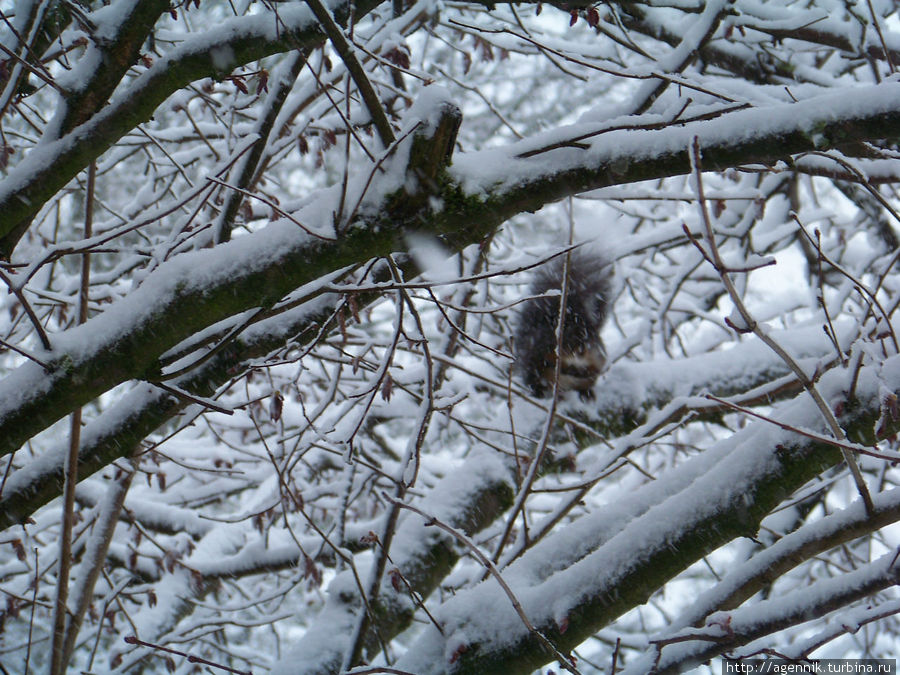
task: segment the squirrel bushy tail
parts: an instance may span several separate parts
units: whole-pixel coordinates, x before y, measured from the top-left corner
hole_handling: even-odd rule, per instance
[[[600,331],[608,313],[611,284],[611,266],[606,258],[597,254],[576,250],[569,255],[567,290],[561,342],[561,358],[558,391],[577,390],[583,398],[593,398],[593,385],[606,363],[606,352],[600,336]],[[553,389],[556,370],[556,354],[559,341],[557,336],[561,295],[532,298],[521,304],[515,338],[515,353],[516,367],[524,382],[537,397],[547,396]],[[566,268],[566,255],[561,255],[539,268],[530,286],[530,295],[539,296],[553,290],[563,291],[563,278]]]

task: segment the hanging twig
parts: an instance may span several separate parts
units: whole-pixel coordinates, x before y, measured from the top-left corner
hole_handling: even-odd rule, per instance
[[[690,157],[696,184],[700,214],[705,227],[709,248],[708,253],[691,236],[689,239],[713,265],[733,302],[743,325],[737,326],[726,318],[726,323],[739,332],[751,332],[776,353],[795,374],[812,398],[825,420],[831,432],[838,441],[843,441],[846,437],[830,408],[813,382],[788,352],[761,328],[747,309],[741,297],[729,276],[725,265],[720,256],[705,198],[702,180],[701,157],[699,137],[694,136],[690,151]],[[844,447],[839,448],[847,464],[868,514],[874,513],[873,502],[854,455]]]
[[[427,525],[436,526],[452,536],[469,549],[480,563],[484,565],[500,586],[511,602],[515,611],[525,626],[558,660],[562,668],[576,675],[580,675],[579,671],[573,664],[570,657],[559,651],[546,636],[537,629],[528,618],[516,596],[492,561],[477,546],[468,536],[436,518],[409,504],[398,501],[387,494],[383,493],[384,498],[400,507],[416,513],[425,519]]]
[[[72,411],[70,428],[69,449],[65,464],[64,494],[57,581],[57,590],[52,641],[50,675],[63,675],[67,666],[65,654],[68,590],[72,551],[71,547],[75,505],[75,493],[78,477],[78,464],[82,417],[82,407],[77,407]],[[90,280],[90,251],[83,253],[79,295],[78,324],[82,324],[88,319],[88,296]],[[92,235],[92,227],[96,170],[96,162],[91,162],[88,168],[88,173],[86,190],[84,236],[89,239]]]
[[[47,335],[37,316],[25,297],[21,288],[13,282],[0,267],[0,277],[10,290],[16,297],[19,301],[32,324],[45,350],[50,351],[52,347]]]

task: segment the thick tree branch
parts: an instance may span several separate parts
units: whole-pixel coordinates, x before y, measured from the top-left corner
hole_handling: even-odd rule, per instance
[[[697,414],[718,415],[722,410],[707,401],[693,400],[707,391],[723,397],[747,393],[740,401],[742,405],[771,404],[803,389],[799,382],[780,381],[790,372],[765,346],[747,341],[726,353],[714,353],[681,360],[673,364],[674,376],[667,380],[660,378],[658,367],[652,364],[617,363],[596,387],[596,399],[586,423],[604,437],[625,435],[650,422],[652,426],[634,440],[635,445],[661,427],[678,420],[692,410]],[[319,332],[333,316],[340,298],[327,294],[283,314],[264,320],[244,331],[203,365],[175,381],[178,387],[199,396],[208,396],[253,362],[293,340],[302,345]],[[146,384],[125,395],[83,430],[79,461],[79,473],[86,477],[137,450],[142,440],[185,410],[188,403]],[[23,522],[34,512],[58,496],[63,474],[63,456],[58,451],[33,460],[32,470],[23,476],[15,472],[9,479],[0,498],[0,530]],[[832,345],[821,331],[810,327],[799,333],[792,331],[788,339],[806,348],[795,356],[816,362],[829,355]],[[360,305],[381,296],[373,293],[356,298]],[[648,420],[647,415],[657,408],[661,413]],[[624,454],[631,446],[625,441],[620,448]],[[747,375],[752,363],[754,373],[752,381]],[[690,408],[692,402],[701,408]]]
[[[213,249],[185,255],[161,266],[115,311],[107,312],[65,334],[72,342],[67,350],[64,339],[47,357],[52,370],[20,368],[5,381],[7,385],[16,387],[17,395],[0,403],[0,425],[16,435],[0,443],[0,452],[13,448],[72,409],[120,383],[133,379],[152,379],[157,373],[159,355],[199,330],[252,307],[269,307],[299,286],[375,256],[383,256],[404,248],[404,224],[414,228],[417,214],[408,212],[411,204],[421,203],[417,197],[403,198],[405,188],[398,189],[389,176],[391,198],[397,203],[391,227],[353,226],[337,241],[306,236],[294,223],[284,221],[267,228],[257,240],[262,247],[247,247],[245,242],[232,242]],[[435,135],[435,156],[446,158],[444,122],[424,125],[407,140],[406,153],[424,143],[428,132]],[[450,108],[438,114],[452,125],[458,123],[458,111]],[[198,280],[195,276],[196,269],[218,269],[214,276]],[[420,185],[422,191],[430,189],[412,174],[405,185]],[[466,244],[474,238],[466,237],[460,239]]]
[[[161,14],[170,7],[169,0],[132,0],[132,4],[121,17],[114,36],[93,35],[91,49],[96,51],[89,60],[93,65],[89,77],[77,82],[78,90],[70,89],[62,102],[58,130],[63,135],[86,121],[104,106],[129,69],[137,61],[141,49]]]
[[[207,34],[190,38],[135,79],[121,95],[86,121],[55,141],[44,146],[40,153],[32,153],[19,163],[0,187],[0,259],[9,257],[34,216],[47,201],[90,163],[136,126],[150,119],[157,107],[172,94],[191,82],[206,77],[224,78],[237,66],[274,54],[297,49],[310,49],[321,45],[326,38],[318,23],[306,8],[293,6],[279,9],[277,22],[267,15],[240,17],[223,22]],[[358,19],[381,3],[376,0],[353,4]],[[339,23],[346,19],[350,4],[342,1],[332,9]]]
[[[416,191],[411,195],[388,184],[367,212],[378,213],[348,228],[339,240],[327,241],[302,236],[293,224],[280,222],[253,236],[255,246],[224,247],[187,254],[160,267],[139,289],[108,312],[65,334],[76,346],[66,349],[65,341],[46,357],[53,369],[49,374],[35,364],[25,364],[0,385],[0,454],[8,452],[79,405],[130,379],[152,377],[158,355],[202,328],[252,307],[268,306],[297,287],[343,267],[406,248],[405,231],[427,232],[440,238],[450,250],[459,250],[480,240],[514,214],[537,209],[564,196],[610,185],[686,173],[690,170],[689,147],[692,137],[699,137],[706,168],[723,168],[753,162],[774,162],[795,153],[900,133],[900,111],[897,106],[900,84],[888,83],[871,87],[860,87],[855,96],[831,95],[770,109],[738,111],[722,118],[659,131],[618,131],[599,136],[589,150],[561,149],[522,159],[522,153],[545,142],[539,138],[509,146],[502,161],[494,153],[488,163],[479,152],[458,158],[449,180],[419,181],[431,174],[415,149],[425,133],[414,134],[410,161],[427,168],[414,172]],[[442,124],[428,130],[436,142],[434,157],[445,157],[449,135]],[[198,284],[194,272],[198,269],[219,269],[221,273]],[[78,344],[87,335],[98,336],[86,351]],[[433,212],[431,194],[440,198],[442,209]],[[444,111],[442,119],[454,120],[456,113]],[[734,129],[747,129],[748,133],[736,137]]]
[[[329,11],[320,0],[305,0],[346,66],[348,72],[355,82],[378,133],[384,149],[389,147],[395,140],[392,128],[385,112],[384,107],[360,62],[356,57],[353,48],[340,27],[334,20]]]
[[[869,516],[860,502],[856,502],[845,510],[831,514],[821,520],[808,523],[787,535],[743,564],[732,570],[710,590],[700,595],[696,602],[678,619],[675,627],[679,628],[698,624],[714,612],[736,608],[759,591],[773,583],[784,574],[801,563],[836,547],[850,542],[900,520],[900,490],[895,489],[872,496],[875,503],[874,513]]]
[[[580,560],[561,560],[556,573],[530,588],[513,587],[536,627],[560,649],[570,650],[623,613],[645,602],[657,589],[711,551],[738,537],[754,536],[763,518],[787,496],[824,470],[840,461],[841,455],[833,446],[803,439],[789,432],[774,430],[763,422],[754,424],[684,465],[699,463],[705,467],[701,476],[639,517],[623,524],[619,533]],[[429,630],[396,665],[424,675],[452,673],[507,674],[528,673],[552,659],[540,642],[518,622],[510,607],[501,620],[495,608],[502,602],[500,593],[488,581],[447,601],[445,609],[437,609],[436,617],[444,619],[442,635]],[[871,443],[872,427],[881,414],[880,382],[868,372],[862,398],[842,422],[849,436]],[[781,413],[815,420],[814,404],[802,398],[779,407]],[[526,566],[520,578],[529,579],[528,568],[532,551],[507,569],[511,578],[517,578],[517,565]],[[839,389],[845,374],[832,371],[822,381]],[[658,528],[661,522],[666,524],[666,537],[646,537],[647,528]],[[447,662],[448,643],[456,645],[457,659]],[[645,488],[665,492],[666,485],[657,480]],[[482,643],[480,637],[500,635],[504,638]],[[898,392],[900,380],[883,383]],[[457,604],[468,608],[462,615],[453,610]],[[895,419],[888,433],[894,433],[900,425]],[[560,599],[549,607],[546,598]]]
[[[900,569],[895,565],[896,557],[894,553],[889,553],[883,557],[852,571],[812,583],[789,594],[762,600],[756,605],[712,616],[708,628],[697,631],[686,631],[682,634],[687,640],[682,642],[677,636],[660,641],[661,652],[651,671],[656,675],[674,675],[707,662],[712,658],[782,630],[816,619],[897,584],[900,580]],[[628,675],[635,675],[648,671],[635,668]]]

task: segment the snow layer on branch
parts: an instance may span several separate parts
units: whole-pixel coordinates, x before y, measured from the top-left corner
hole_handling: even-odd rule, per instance
[[[328,663],[340,663],[350,646],[360,608],[357,601],[349,602],[348,598],[354,598],[358,591],[352,572],[346,571],[337,575],[328,588],[328,596],[325,607],[303,636],[271,670],[271,675],[293,675],[328,671]],[[474,495],[494,484],[508,482],[508,467],[493,454],[481,453],[466,458],[465,465],[439,482],[416,506],[430,515],[459,527],[471,508]],[[429,549],[440,539],[451,541],[449,535],[430,525],[417,514],[410,512],[403,512],[390,552],[392,566],[399,568],[405,575],[416,574],[422,570],[411,568],[427,567],[430,563]],[[393,586],[389,575],[384,575],[379,592],[379,602],[406,607],[412,603],[405,589],[399,592]],[[357,564],[360,577],[366,585],[371,572],[371,560],[367,557],[364,565]]]
[[[584,552],[580,545],[582,533],[573,525],[544,541],[504,570],[504,577],[534,626],[564,626],[570,613],[583,602],[607,596],[614,599],[618,588],[628,588],[629,574],[653,556],[669,551],[676,560],[679,541],[694,534],[698,527],[710,528],[720,516],[741,517],[744,495],[751,500],[760,482],[774,479],[778,472],[777,448],[795,448],[801,437],[765,422],[755,422],[633,493],[631,497],[623,494],[616,504],[583,517],[575,524],[619,530],[596,550]],[[492,578],[471,589],[460,592],[432,612],[444,628],[444,636],[429,628],[412,646],[396,667],[423,675],[443,672],[456,647],[477,642],[483,650],[509,647],[528,634],[505,594]],[[771,417],[804,428],[822,429],[819,410],[805,393],[798,398],[775,407]],[[859,378],[858,395],[862,401],[877,397],[882,383],[896,391],[900,386],[900,357],[892,357],[889,368],[865,368]],[[837,395],[846,384],[847,372],[831,370],[820,383],[824,396]],[[562,569],[537,584],[548,546],[553,546]],[[668,496],[645,512],[639,504],[652,492]],[[622,512],[630,510],[641,515],[622,520]]]
[[[333,215],[340,197],[340,185],[320,192],[318,200],[301,209],[291,220],[281,219],[248,236],[240,237],[215,248],[189,252],[163,263],[143,280],[140,286],[127,296],[84,324],[51,336],[53,351],[39,354],[44,361],[65,362],[66,368],[57,367],[50,375],[34,363],[26,363],[0,382],[0,424],[9,413],[28,401],[40,398],[70,371],[105,348],[113,347],[133,334],[137,328],[165,320],[166,312],[178,297],[191,294],[201,299],[204,294],[227,286],[234,281],[265,270],[314,241],[297,223],[310,231],[328,237],[333,231]],[[385,162],[388,170],[369,181],[366,175],[358,175],[348,188],[348,203],[361,202],[360,212],[365,211],[365,204],[379,205],[384,196],[398,190],[405,179],[403,172],[389,168],[397,164],[405,168],[405,161]],[[315,292],[315,286],[324,287],[338,274],[339,270],[303,287],[305,293]],[[260,289],[260,299],[265,298],[265,289]]]
[[[799,131],[810,134],[815,143],[816,127],[822,123],[883,114],[899,114],[897,101],[900,96],[900,83],[887,80],[880,84],[854,87],[848,91],[824,94],[795,103],[764,106],[734,112],[720,118],[657,130],[622,129],[603,131],[618,124],[616,120],[602,124],[578,124],[543,133],[505,147],[457,155],[450,170],[468,192],[487,194],[496,191],[502,192],[571,170],[607,168],[615,174],[625,175],[632,161],[663,157],[686,152],[695,136],[700,136],[701,145],[735,146],[753,140]],[[571,147],[573,137],[591,145],[586,150]],[[557,145],[561,146],[523,159],[522,154]]]
[[[706,618],[706,611],[721,602],[751,579],[763,577],[776,561],[783,560],[806,545],[828,538],[846,528],[856,526],[867,518],[862,500],[857,500],[847,508],[805,525],[784,537],[726,574],[714,587],[701,593],[686,612],[671,623],[665,633],[654,636],[654,640],[662,640],[676,636],[683,630]],[[782,597],[765,600],[758,604],[729,612],[722,612],[710,617],[707,623],[715,623],[715,615],[721,618],[731,616],[730,627],[739,635],[751,630],[755,624],[782,616],[800,613],[820,601],[893,573],[885,562],[895,557],[891,554],[850,574],[843,574],[835,579],[822,581],[815,585],[815,592],[810,592],[808,587]],[[681,661],[697,651],[698,645],[689,643],[682,645],[666,646],[659,664],[662,668],[668,663]],[[900,488],[872,495],[876,511],[888,510],[900,506]],[[655,651],[633,663],[624,673],[628,675],[638,675],[647,671],[658,661]]]

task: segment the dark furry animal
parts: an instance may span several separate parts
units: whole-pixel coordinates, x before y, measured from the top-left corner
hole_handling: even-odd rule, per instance
[[[558,256],[537,270],[530,288],[530,294],[536,296],[555,290],[566,293],[561,345],[558,336],[561,295],[531,298],[521,305],[515,339],[516,369],[535,396],[544,397],[552,392],[555,379],[557,346],[561,346],[558,392],[576,390],[585,399],[593,399],[593,385],[606,363],[606,352],[599,333],[607,316],[611,285],[611,267],[605,257],[580,251],[570,253],[567,289],[563,289],[563,278],[566,267],[566,255]]]

